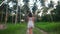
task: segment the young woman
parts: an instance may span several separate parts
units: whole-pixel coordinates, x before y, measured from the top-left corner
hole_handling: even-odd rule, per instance
[[[34,18],[31,12],[30,14],[29,12],[28,17],[28,34],[33,34],[33,31],[32,31],[34,27]]]

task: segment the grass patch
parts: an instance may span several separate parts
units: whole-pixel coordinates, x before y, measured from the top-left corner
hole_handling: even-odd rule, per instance
[[[36,22],[36,27],[37,27],[44,30],[45,31],[52,33],[56,33],[54,34],[58,33],[59,34],[60,30],[60,23],[55,23],[43,22],[39,23],[41,22],[37,23]]]
[[[26,34],[27,28],[27,24],[26,23],[23,23],[19,24],[7,24],[7,29],[3,30],[0,30],[0,34]],[[38,29],[34,28],[33,31],[34,34],[41,34],[41,33]]]
[[[21,34],[25,34],[26,28],[27,27],[23,24],[15,24],[17,25],[13,24],[7,24],[7,29],[3,30],[0,30],[0,34]],[[23,32],[24,32],[25,33],[23,33]]]

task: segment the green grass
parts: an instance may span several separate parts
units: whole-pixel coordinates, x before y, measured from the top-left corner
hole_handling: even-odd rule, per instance
[[[3,30],[0,30],[0,34],[26,34],[27,28],[27,24],[23,24],[25,23],[21,24],[15,24],[17,25],[13,24],[7,24],[7,29]],[[41,33],[38,29],[34,28],[33,30],[34,34],[41,34]]]
[[[50,34],[60,34],[60,23],[56,22],[57,23],[45,22],[39,22],[35,23],[35,25],[36,27],[33,29],[33,33],[36,34],[43,34],[40,32],[41,31],[36,28],[37,26],[38,28],[48,32]],[[0,30],[0,34],[26,34],[27,28],[27,24],[26,23],[22,23],[20,24],[15,24],[17,25],[13,24],[9,24],[5,25],[7,26],[7,29],[4,30]]]
[[[40,22],[38,23],[37,21],[36,26],[37,27],[45,31],[49,32],[49,34],[59,34],[60,32],[60,23],[56,23],[46,22]]]
[[[17,25],[13,24],[7,24],[7,29],[3,30],[0,30],[0,34],[22,34],[26,33],[23,31],[26,31],[26,26],[23,24],[15,24]],[[23,32],[24,32],[25,33],[23,33]]]

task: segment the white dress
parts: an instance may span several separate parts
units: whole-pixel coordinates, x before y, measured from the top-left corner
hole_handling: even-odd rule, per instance
[[[30,16],[28,23],[28,28],[32,28],[30,27],[34,28],[34,24],[31,17]]]

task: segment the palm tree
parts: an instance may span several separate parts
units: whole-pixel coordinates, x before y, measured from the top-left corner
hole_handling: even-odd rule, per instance
[[[29,0],[23,0],[24,4],[22,7],[22,11],[21,11],[24,15],[25,13],[24,20],[26,20],[27,14],[28,14],[30,10],[28,4]]]
[[[3,10],[4,10],[2,6],[0,6],[0,11],[1,9],[0,15],[1,13],[0,17],[1,15],[1,23],[3,19]]]
[[[56,7],[56,12],[55,10],[56,16],[55,20],[58,21],[60,21],[60,1],[58,1],[58,5]]]
[[[50,1],[50,2],[49,6],[48,4],[49,8],[50,13],[53,9],[54,11],[54,5],[53,1]],[[51,13],[50,16],[51,20],[53,23],[53,18]]]
[[[5,21],[5,25],[7,23],[8,13],[8,4],[6,7],[6,12]]]
[[[45,6],[45,2],[44,4],[45,0],[40,0],[41,6]]]
[[[37,9],[37,6],[35,1],[33,8],[32,8],[34,15]]]
[[[0,7],[1,13],[0,11],[1,15],[1,21],[2,23],[4,11],[6,6],[3,4],[7,1],[4,1],[0,0]]]
[[[15,21],[15,25],[17,23],[18,11],[18,0],[16,0],[16,4],[17,2],[16,6],[15,10],[16,8],[16,14]]]

